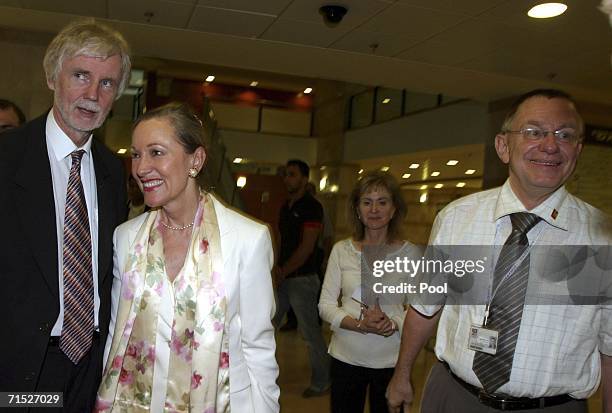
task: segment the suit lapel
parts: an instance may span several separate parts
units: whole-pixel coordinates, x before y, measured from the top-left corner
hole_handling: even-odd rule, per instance
[[[112,189],[110,183],[110,173],[102,153],[99,149],[100,143],[94,139],[92,146],[92,151],[96,178],[98,211],[98,284],[101,286],[107,274],[111,260],[112,248],[112,236],[116,220],[115,215],[114,204],[115,194],[112,193]]]
[[[25,134],[26,148],[22,162],[15,175],[15,182],[17,186],[15,204],[33,255],[51,292],[58,297],[58,259],[57,232],[55,208],[52,180],[45,136],[46,115],[33,121]]]

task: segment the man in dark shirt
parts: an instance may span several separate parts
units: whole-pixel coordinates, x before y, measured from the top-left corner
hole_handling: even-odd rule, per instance
[[[301,160],[291,160],[287,162],[284,181],[290,197],[280,210],[279,227],[281,244],[278,264],[275,268],[274,273],[278,289],[278,307],[273,322],[278,327],[289,307],[293,307],[298,323],[298,329],[308,345],[311,368],[311,384],[303,393],[303,397],[313,397],[325,394],[329,388],[329,358],[318,321],[318,311],[317,306],[320,283],[317,273],[318,267],[318,260],[315,253],[318,236],[322,228],[323,212],[321,204],[305,190],[309,175],[309,166]]]

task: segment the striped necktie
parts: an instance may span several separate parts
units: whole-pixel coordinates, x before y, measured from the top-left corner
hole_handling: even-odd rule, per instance
[[[92,248],[88,214],[82,185],[80,177],[80,166],[84,150],[78,150],[71,153],[72,161],[67,190],[64,225],[63,260],[63,280],[64,319],[60,342],[60,348],[74,364],[78,363],[91,347],[94,324],[93,276],[92,271]]]
[[[501,250],[494,272],[493,291],[499,287],[491,303],[488,322],[485,327],[499,332],[496,355],[492,355],[482,352],[475,352],[473,364],[473,370],[485,389],[487,393],[493,393],[501,386],[509,381],[515,349],[519,332],[528,283],[530,259],[528,253],[513,273],[508,275],[504,282],[500,285],[501,280],[515,264],[528,246],[527,234],[540,220],[539,216],[529,213],[515,213],[510,215],[512,226],[512,231]]]

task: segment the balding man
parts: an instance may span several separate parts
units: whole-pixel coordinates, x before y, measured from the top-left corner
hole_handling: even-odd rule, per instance
[[[469,195],[450,204],[439,213],[434,223],[430,238],[430,245],[503,245],[493,271],[484,274],[490,292],[485,305],[412,305],[405,319],[399,358],[386,394],[390,412],[409,411],[413,396],[410,374],[417,355],[438,324],[435,352],[439,361],[432,369],[424,391],[421,412],[486,413],[502,410],[574,413],[587,411],[586,399],[595,392],[602,380],[604,412],[612,412],[612,307],[608,305],[535,305],[525,300],[528,283],[536,273],[528,252],[536,245],[585,246],[611,245],[610,219],[600,211],[567,192],[564,186],[574,170],[583,146],[584,123],[572,98],[561,90],[533,90],[520,97],[511,109],[495,141],[498,156],[509,168],[509,178],[502,187]],[[521,244],[527,253],[517,256]]]

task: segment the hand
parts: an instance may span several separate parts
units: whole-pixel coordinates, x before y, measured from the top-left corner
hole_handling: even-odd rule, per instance
[[[389,383],[386,392],[387,404],[389,413],[400,413],[403,405],[404,413],[410,413],[410,408],[413,398],[413,390],[410,379],[406,380],[399,376],[396,371]]]
[[[362,310],[362,319],[361,324],[365,332],[381,335],[386,337],[392,334],[394,330],[394,327],[392,322],[387,315],[383,312],[378,303],[373,306]]]
[[[272,274],[272,280],[274,289],[278,289],[278,287],[283,280],[282,274],[279,266],[275,265],[272,269],[271,276]]]

